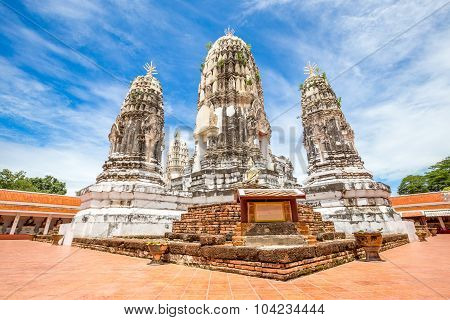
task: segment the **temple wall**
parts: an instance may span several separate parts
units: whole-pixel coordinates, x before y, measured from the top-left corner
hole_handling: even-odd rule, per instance
[[[315,208],[314,210],[319,213],[325,221],[329,221],[333,223],[336,231],[348,234],[362,230],[371,230],[373,231],[381,229],[382,234],[391,234],[398,233],[407,234],[410,242],[417,241],[418,239],[415,233],[416,231],[413,223],[408,221],[402,221],[400,217],[391,207],[383,206],[378,206],[373,208],[369,207],[345,207],[323,208]]]
[[[171,231],[173,222],[180,218],[182,211],[175,210],[161,209],[129,208],[99,208],[101,209],[90,208],[79,212],[72,223],[72,232],[75,237],[97,237],[106,238],[115,236],[136,235],[158,235],[162,236],[166,232]]]

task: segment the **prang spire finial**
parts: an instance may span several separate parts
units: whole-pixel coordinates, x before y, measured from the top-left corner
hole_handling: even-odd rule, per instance
[[[149,63],[147,63],[143,66],[146,71],[147,71],[147,75],[151,75],[152,76],[158,74],[156,68],[156,66],[152,64],[154,63],[151,60],[149,65]]]
[[[225,35],[228,36],[233,36],[235,31],[232,27],[231,29],[229,25],[224,31]]]
[[[308,62],[304,69],[304,74],[308,75],[308,77],[315,76],[319,74],[320,70],[316,63],[311,64],[311,62]]]

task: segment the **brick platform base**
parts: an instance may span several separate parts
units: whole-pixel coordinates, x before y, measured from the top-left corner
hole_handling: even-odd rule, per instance
[[[222,234],[233,233],[236,226],[240,219],[240,205],[233,202],[229,203],[206,205],[200,205],[189,207],[188,212],[181,215],[181,220],[173,222],[172,233],[181,233],[196,234],[200,233],[207,234]]]
[[[200,205],[189,207],[187,213],[182,214],[180,220],[173,223],[172,233],[177,234],[197,234],[224,235],[228,238],[235,236],[234,238],[242,236],[242,227],[240,222],[241,212],[240,204],[233,202],[217,204]],[[299,232],[310,244],[314,243],[318,236],[321,240],[324,234],[331,234],[335,232],[334,225],[332,222],[322,220],[320,213],[313,211],[312,207],[306,205],[298,204],[298,214],[299,220],[296,224]]]
[[[209,269],[242,274],[252,276],[275,279],[285,281],[300,276],[326,269],[358,259],[364,258],[364,252],[361,248],[357,248],[354,240],[350,239],[329,241],[309,246],[302,246],[282,248],[278,247],[273,249],[267,248],[243,247],[237,247],[229,245],[202,245],[197,242],[184,242],[170,241],[168,252],[163,256],[163,261]],[[151,255],[143,239],[99,239],[75,238],[73,244],[75,246],[130,256],[150,259]],[[384,235],[382,251],[403,245],[408,243],[408,235]]]
[[[261,237],[261,226],[256,223],[240,223],[240,205],[233,203],[191,206],[186,213],[182,214],[180,221],[174,222],[172,232],[166,234],[169,247],[162,260],[169,262],[259,277],[281,280],[286,280],[332,267],[364,257],[364,250],[357,248],[354,239],[344,239],[346,234],[336,233],[332,222],[322,221],[321,215],[308,206],[298,205],[299,221],[294,223],[281,223],[263,227],[265,233],[267,229],[273,229],[267,239],[255,239],[267,246],[258,245],[250,246],[245,239],[249,237]],[[151,258],[145,239],[114,238],[110,239],[84,239],[76,238],[72,244],[76,246],[143,258]],[[384,235],[382,251],[408,243],[408,235]],[[276,241],[289,242],[290,246],[269,246]]]

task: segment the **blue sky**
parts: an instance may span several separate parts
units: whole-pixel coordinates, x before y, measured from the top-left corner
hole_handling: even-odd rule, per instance
[[[194,125],[201,62],[206,54],[205,44],[220,37],[227,26],[234,28],[237,35],[252,46],[252,51],[259,67],[263,84],[266,110],[273,129],[272,148],[274,153],[289,156],[294,162],[296,175],[301,181],[305,176],[305,155],[300,142],[301,131],[298,84],[304,81],[303,67],[309,61],[317,63],[327,74],[337,95],[342,97],[343,110],[355,133],[356,145],[368,169],[380,180],[390,185],[395,193],[401,178],[407,174],[422,173],[428,166],[450,155],[450,5],[445,5],[446,1],[291,1],[287,0],[239,1],[93,1],[87,2],[76,0],[8,1],[0,0],[0,168],[26,171],[33,176],[51,174],[67,182],[70,194],[94,181],[108,153],[107,135],[133,77],[144,73],[143,65],[151,59],[156,63],[164,92],[167,137],[171,138],[176,127],[184,128],[183,134],[192,148],[193,141],[188,129]],[[341,73],[381,47],[378,51],[347,72]]]

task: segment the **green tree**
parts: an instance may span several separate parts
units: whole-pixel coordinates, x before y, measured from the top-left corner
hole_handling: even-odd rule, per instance
[[[10,189],[28,191],[36,191],[31,181],[26,177],[26,173],[23,171],[13,172],[7,169],[5,169],[0,172],[0,188],[5,189]]]
[[[32,183],[39,192],[58,194],[66,194],[67,190],[66,189],[66,185],[65,183],[60,181],[54,177],[52,176],[47,175],[43,178],[30,178],[30,179]]]
[[[425,173],[425,177],[427,182],[429,191],[441,191],[445,188],[450,186],[450,157],[448,157],[443,160],[430,167],[428,172]]]
[[[441,191],[445,189],[450,188],[450,157],[448,157],[443,160],[429,167],[427,172],[423,175],[410,175],[402,179],[398,189],[398,194],[411,194],[425,192],[430,192]]]
[[[66,194],[66,184],[53,177],[48,175],[43,178],[36,177],[34,178],[30,178],[26,176],[26,172],[23,171],[13,172],[7,169],[3,169],[0,173],[0,188],[4,189],[25,191],[38,192],[49,193],[62,194]]]
[[[429,191],[424,176],[418,175],[410,175],[404,178],[403,178],[398,188],[398,194],[402,195],[405,194],[410,194],[427,192]]]

